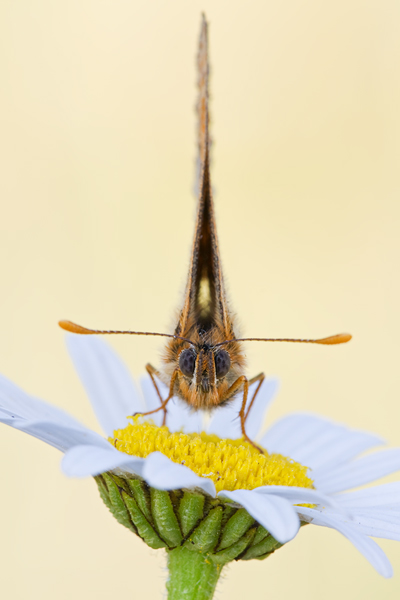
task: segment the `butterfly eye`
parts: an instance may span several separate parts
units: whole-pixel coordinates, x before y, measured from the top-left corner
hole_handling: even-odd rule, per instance
[[[215,356],[215,364],[216,374],[217,378],[221,378],[225,376],[229,371],[231,363],[230,357],[228,352],[224,350],[220,350]]]
[[[179,359],[179,367],[184,376],[192,377],[195,369],[196,358],[196,354],[190,349],[186,349],[181,352]]]

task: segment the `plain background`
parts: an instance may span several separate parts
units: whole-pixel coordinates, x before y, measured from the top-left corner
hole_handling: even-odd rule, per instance
[[[195,151],[195,55],[202,9],[209,18],[212,79],[213,178],[222,258],[233,304],[247,336],[317,337],[349,330],[355,337],[349,346],[336,347],[247,344],[250,375],[263,371],[281,378],[281,388],[268,422],[291,411],[308,410],[380,434],[392,445],[400,445],[399,361],[400,305],[399,265],[400,5],[397,0],[188,1],[91,0],[2,0],[0,7],[0,157],[1,165],[0,274],[0,371],[27,391],[67,410],[92,427],[99,428],[68,357],[58,320],[65,317],[90,327],[169,331],[184,288],[193,228],[195,201],[192,195]],[[37,599],[162,598],[165,576],[163,554],[150,550],[114,521],[100,501],[92,480],[68,480],[60,473],[58,452],[37,440],[1,426],[1,596],[8,599]],[[295,540],[265,562],[235,563],[226,570],[217,597],[235,600],[247,594],[257,598],[394,599],[400,595],[400,544],[380,541],[395,567],[395,579],[385,582],[342,536],[326,528],[306,527]],[[136,377],[143,373],[146,361],[156,362],[162,344],[156,339],[110,339]]]

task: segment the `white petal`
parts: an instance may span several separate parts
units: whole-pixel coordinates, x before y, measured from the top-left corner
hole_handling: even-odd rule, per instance
[[[75,447],[66,453],[62,462],[62,469],[67,476],[74,477],[84,477],[97,475],[112,470],[121,470],[141,476],[151,487],[164,490],[192,488],[200,488],[210,495],[215,496],[215,486],[211,480],[199,477],[188,468],[174,463],[160,452],[154,452],[144,459],[127,455],[117,450],[108,443],[108,447],[97,447],[84,445]]]
[[[203,417],[203,413],[200,411],[195,411],[182,401],[177,398],[172,398],[167,407],[167,417],[166,424],[171,432],[175,432],[182,431],[186,433],[198,433],[202,431]]]
[[[312,523],[316,525],[325,526],[335,529],[344,535],[358,549],[377,571],[378,573],[387,578],[392,576],[393,573],[391,565],[386,556],[379,546],[372,540],[365,535],[358,532],[353,524],[344,523],[338,518],[334,516],[317,510],[304,507],[296,507],[298,513],[312,519]]]
[[[378,537],[400,541],[400,506],[395,504],[395,509],[387,506],[363,508],[364,507],[352,507],[351,511],[351,526],[358,532],[369,536]],[[324,510],[324,514],[330,515],[342,522],[347,523],[348,521],[343,512],[339,512],[328,508]]]
[[[256,439],[263,425],[267,411],[278,389],[278,380],[272,378],[264,380],[264,381],[257,395],[254,403],[246,420],[246,433],[252,440]],[[251,387],[253,388],[249,393],[249,402],[250,402],[256,387],[257,387],[258,383]]]
[[[373,507],[400,503],[400,482],[394,482],[346,493],[335,496],[336,500],[343,506],[348,507]]]
[[[11,415],[7,412],[0,409],[0,422],[4,424],[8,425],[15,429],[22,431],[29,434],[38,439],[45,442],[61,451],[65,451],[64,450],[62,442],[52,435],[46,436],[38,432],[30,431],[29,423],[33,423],[36,424],[36,421],[30,421],[16,417],[15,415]],[[51,422],[48,425],[56,427],[61,426],[57,423]],[[68,425],[65,429],[69,430]]]
[[[0,421],[35,437],[64,452],[76,444],[89,443],[99,445],[107,443],[102,437],[82,425],[72,417],[60,409],[30,396],[4,377],[0,376]]]
[[[144,410],[138,393],[129,372],[123,363],[113,350],[102,340],[93,336],[81,336],[73,334],[66,336],[67,346],[76,369],[89,397],[98,420],[107,435],[112,435],[115,429],[124,428],[127,424],[127,416]]]
[[[141,476],[142,474],[144,463],[146,459],[130,456],[117,450],[108,443],[108,447],[100,447],[85,445],[77,446],[68,451],[63,458],[62,463],[62,469],[65,474],[70,477],[83,477],[94,476],[112,470],[119,468],[137,475]]]
[[[0,411],[4,418],[8,417],[16,419],[30,420],[39,419],[61,423],[75,427],[83,427],[79,422],[63,410],[27,394],[21,389],[9,380],[0,374]]]
[[[281,543],[285,543],[293,539],[299,530],[300,522],[295,510],[290,502],[283,498],[271,495],[259,494],[252,490],[236,490],[234,491],[225,491],[219,492],[218,496],[230,499],[244,507],[253,518],[254,518],[269,531],[274,538]]]
[[[242,396],[240,395],[233,400],[228,405],[215,409],[207,429],[208,434],[215,434],[221,438],[237,439],[242,437],[239,415],[242,402]],[[277,389],[278,381],[274,379],[266,379],[262,385],[246,422],[246,430],[251,439],[255,439],[263,423],[266,412],[270,404]],[[250,403],[258,383],[258,381],[250,386],[247,407]]]
[[[55,422],[42,420],[28,421],[17,420],[12,423],[13,427],[31,435],[51,445],[64,452],[77,445],[86,444],[94,445],[100,447],[104,447],[109,444],[105,439],[95,432],[83,427],[75,428]]]
[[[22,423],[27,421],[16,416],[14,412],[8,411],[4,409],[0,408],[0,422],[6,424],[7,424],[13,427],[20,428],[17,426],[13,424],[17,423]]]
[[[370,511],[354,509],[353,511],[354,519],[357,525],[357,529],[366,535],[400,541],[400,518],[399,513],[390,514],[390,511],[375,511],[370,509]]]
[[[272,426],[261,440],[261,444],[271,452],[276,452],[289,456],[295,460],[310,467],[315,471],[318,468],[331,469],[349,460],[369,448],[381,443],[381,439],[374,435],[360,431],[354,430],[315,415],[304,413],[296,413],[283,418]]]
[[[141,377],[140,382],[141,387],[145,402],[145,411],[152,411],[160,406],[160,400],[149,375],[145,375]],[[148,419],[153,421],[155,425],[160,426],[162,425],[163,417],[163,411],[159,411],[150,415],[149,415]],[[163,384],[159,384],[159,388],[162,398],[166,398],[168,394],[168,389]]]
[[[184,423],[183,428],[183,433],[197,433],[204,432],[206,427],[206,423],[208,422],[208,415],[204,411],[198,410],[200,411],[190,411],[189,415],[187,415],[187,418]]]
[[[242,401],[241,397],[237,397],[227,405],[215,409],[213,413],[207,428],[207,433],[214,434],[223,439],[237,439],[241,437],[241,430],[239,417],[239,413]]]
[[[183,402],[177,398],[172,398],[167,406],[167,415],[166,424],[171,432],[181,431],[188,433],[199,432],[203,430],[203,413],[200,411],[193,411]],[[160,406],[160,400],[149,376],[145,376],[141,378],[141,385],[145,399],[146,405],[146,411],[154,410]],[[157,426],[161,426],[163,419],[163,411],[159,411],[149,416],[148,419],[153,421]],[[158,388],[163,399],[167,398],[169,390],[163,383],[157,381]]]
[[[352,462],[327,473],[319,472],[315,472],[313,476],[315,483],[315,487],[326,493],[334,493],[360,486],[387,475],[400,469],[400,449],[395,448],[381,451],[353,461]]]
[[[314,471],[321,468],[325,470],[332,469],[351,460],[363,452],[385,442],[379,437],[366,432],[361,432],[354,430],[347,430],[344,435],[338,437],[332,442],[326,440],[321,444],[315,445],[311,452],[311,447],[304,455],[301,459],[302,464],[310,464]]]
[[[214,483],[209,479],[197,476],[192,470],[182,465],[176,464],[160,452],[155,452],[146,457],[143,473],[143,477],[148,484],[152,487],[163,490],[167,490],[191,488],[200,488],[215,498],[216,493]]]
[[[301,447],[309,438],[311,439],[319,431],[326,426],[327,422],[326,420],[307,413],[293,413],[275,422],[268,430],[261,440],[261,444],[268,449],[269,452],[279,453],[291,455],[296,447]]]
[[[339,508],[339,503],[332,497],[321,493],[317,490],[292,486],[266,485],[268,486],[264,486],[258,487],[253,491],[257,493],[278,496],[286,499],[293,504],[307,503],[318,504],[324,506]]]
[[[359,514],[369,518],[376,518],[383,521],[390,523],[396,526],[400,524],[400,504],[385,506],[378,507],[370,507],[366,508],[362,507],[356,507],[354,510],[355,514]]]

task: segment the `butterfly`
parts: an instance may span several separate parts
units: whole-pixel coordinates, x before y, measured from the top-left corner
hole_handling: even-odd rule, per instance
[[[168,338],[162,358],[162,366],[158,369],[147,363],[146,368],[160,400],[160,406],[146,415],[163,410],[165,423],[169,402],[175,395],[185,402],[194,410],[212,410],[231,402],[239,393],[243,395],[239,414],[242,437],[260,450],[246,434],[246,420],[265,378],[264,372],[248,379],[245,372],[244,342],[251,341],[308,343],[330,345],[345,343],[351,339],[351,334],[340,334],[320,339],[303,339],[237,338],[235,334],[236,328],[233,315],[226,296],[217,235],[210,172],[209,88],[208,25],[203,14],[197,59],[198,77],[198,201],[194,237],[184,301],[174,332],[170,334],[130,331],[92,330],[68,321],[60,321],[59,325],[67,331],[78,334],[118,334],[160,336]],[[166,398],[162,398],[157,381],[163,382],[169,388]],[[256,384],[250,400],[249,387]]]

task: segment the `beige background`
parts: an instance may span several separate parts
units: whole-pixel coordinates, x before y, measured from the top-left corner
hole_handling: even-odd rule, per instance
[[[90,326],[168,331],[185,279],[193,227],[195,56],[201,10],[205,10],[210,21],[214,152],[213,170],[221,250],[232,300],[247,336],[321,336],[347,330],[355,335],[351,345],[336,348],[247,345],[251,375],[261,370],[280,377],[282,386],[269,421],[294,410],[310,410],[383,435],[392,445],[400,445],[399,366],[399,207],[400,5],[396,0],[215,1],[100,1],[2,0],[0,7],[1,218],[0,223],[0,371],[30,392],[64,408],[91,426],[98,427],[67,355],[57,319],[69,318]],[[59,453],[41,442],[1,426],[1,594],[5,599],[57,599],[162,598],[165,576],[163,555],[149,549],[113,521],[101,504],[92,480],[68,480],[59,472]],[[400,543],[381,542],[395,568],[394,580],[384,581],[345,539],[331,530],[309,527],[270,560],[230,566],[219,590],[218,598],[289,598],[398,599],[400,591]],[[132,338],[111,340],[136,376],[142,373],[145,361],[157,362],[160,340]]]

